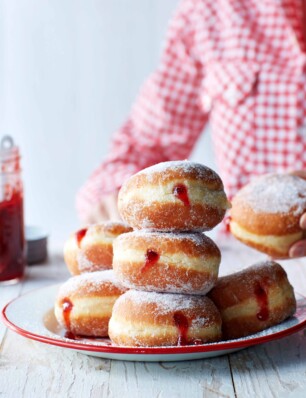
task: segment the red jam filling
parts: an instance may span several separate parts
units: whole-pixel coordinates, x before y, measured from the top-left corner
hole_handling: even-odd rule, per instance
[[[187,318],[182,312],[178,311],[174,313],[173,317],[174,321],[179,333],[177,345],[180,346],[184,345],[188,345],[188,342],[187,335],[189,327],[189,323]]]
[[[259,312],[256,315],[258,319],[262,321],[266,321],[269,317],[268,298],[266,291],[264,290],[262,286],[258,283],[256,287],[255,288],[255,294],[258,304],[260,308]]]
[[[145,262],[141,269],[141,272],[144,272],[151,267],[157,263],[160,257],[160,255],[155,251],[151,249],[148,249],[145,255]]]
[[[76,234],[75,234],[78,246],[80,247],[81,242],[83,238],[84,238],[86,234],[88,229],[86,228],[84,228],[76,232]]]
[[[185,206],[190,206],[190,201],[189,199],[187,187],[183,184],[177,184],[173,189],[173,193],[175,197],[182,201]]]
[[[25,263],[25,252],[23,222],[23,202],[22,193],[16,192],[12,195],[11,199],[0,202],[0,282],[3,281],[13,280],[22,277],[24,273]]]
[[[231,232],[230,227],[231,220],[231,216],[227,216],[224,221],[225,229],[226,232],[229,233]]]
[[[68,298],[64,298],[62,302],[63,316],[65,323],[67,329],[69,330],[71,325],[70,315],[73,308],[73,303]]]

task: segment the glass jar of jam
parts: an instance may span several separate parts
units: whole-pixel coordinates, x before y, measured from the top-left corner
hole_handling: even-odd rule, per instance
[[[25,247],[24,230],[23,207],[23,186],[21,177],[20,158],[19,148],[15,146],[12,137],[6,136],[2,138],[0,145],[0,284],[11,284],[16,283],[23,278],[25,269]]]

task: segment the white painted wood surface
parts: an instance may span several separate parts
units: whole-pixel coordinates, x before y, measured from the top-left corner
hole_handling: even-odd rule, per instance
[[[8,330],[1,323],[0,328],[0,397],[18,398],[23,397],[123,397],[127,398],[150,397],[193,397],[239,397],[243,398],[254,397],[288,397],[301,398],[306,396],[306,330],[283,339],[245,349],[230,355],[203,360],[161,363],[125,362],[92,357],[64,349],[28,340]],[[30,290],[64,281],[69,276],[59,251],[53,250],[48,262],[43,265],[30,267],[23,283],[15,286],[0,288],[0,307],[13,298]],[[221,267],[222,274],[237,270],[265,257],[232,241],[220,243],[223,256]],[[280,262],[285,268],[292,283],[299,292],[306,293],[306,259]]]

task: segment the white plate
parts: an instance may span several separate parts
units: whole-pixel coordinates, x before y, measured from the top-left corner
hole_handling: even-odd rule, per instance
[[[64,337],[64,331],[59,326],[53,314],[53,306],[59,285],[35,290],[19,297],[7,304],[2,311],[2,316],[5,323],[12,330],[25,337],[45,343],[71,349],[86,354],[105,358],[134,361],[178,361],[213,357],[226,354],[254,345],[282,338],[298,331],[306,327],[306,299],[297,293],[297,310],[295,316],[290,318],[279,325],[245,338],[201,345],[172,347],[120,347],[112,345],[109,339],[81,339],[75,340]]]

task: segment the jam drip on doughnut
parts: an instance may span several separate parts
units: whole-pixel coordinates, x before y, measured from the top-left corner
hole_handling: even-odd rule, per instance
[[[80,230],[75,233],[76,238],[78,246],[79,248],[82,240],[85,236],[87,232],[87,228],[84,228]]]
[[[187,335],[189,327],[189,323],[187,318],[182,312],[178,311],[174,313],[173,317],[176,327],[178,328],[179,334],[177,345],[179,346],[186,345],[188,344]]]
[[[232,231],[230,230],[231,216],[229,215],[225,218],[224,222],[225,228],[226,233],[230,233]]]
[[[64,298],[62,302],[63,316],[65,323],[67,329],[69,330],[71,325],[70,319],[70,315],[73,308],[73,305],[69,298]]]
[[[185,206],[190,206],[190,201],[189,199],[187,187],[183,184],[177,184],[173,189],[173,193],[175,197],[176,197],[183,202]]]
[[[255,297],[256,295],[257,302],[260,308],[259,312],[256,315],[258,319],[262,321],[266,321],[269,317],[268,298],[267,294],[263,287],[258,283],[255,288]]]
[[[155,251],[151,249],[148,249],[145,255],[145,264],[142,266],[141,271],[141,272],[145,272],[147,269],[151,267],[157,263],[160,257],[160,255]]]

